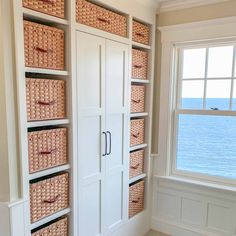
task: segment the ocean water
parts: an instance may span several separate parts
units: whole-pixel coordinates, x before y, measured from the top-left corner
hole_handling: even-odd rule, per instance
[[[178,145],[177,143],[177,169],[187,171],[229,178],[236,178],[236,117],[230,116],[210,116],[188,115],[180,115],[179,118]],[[229,103],[228,99],[211,99],[207,101],[207,107],[222,109],[228,109]],[[201,99],[184,99],[183,103],[183,108],[201,108],[202,104]]]

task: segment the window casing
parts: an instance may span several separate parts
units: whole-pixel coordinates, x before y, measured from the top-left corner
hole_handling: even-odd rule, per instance
[[[203,43],[196,45],[181,45],[176,48],[177,59],[175,81],[173,95],[173,116],[171,142],[172,170],[172,174],[213,181],[235,183],[236,175],[224,173],[222,165],[217,166],[217,162],[222,163],[230,162],[221,155],[218,154],[224,151],[230,153],[236,162],[236,148],[234,153],[234,136],[231,137],[231,132],[229,128],[222,125],[224,121],[232,124],[236,123],[236,42],[217,42],[213,44]],[[210,143],[212,139],[208,137],[209,145],[205,144],[201,145],[201,140],[193,141],[195,140],[183,140],[191,137],[190,132],[185,132],[187,123],[191,123],[191,127],[197,126],[193,138],[206,138],[202,130],[207,133],[213,135],[212,144]],[[207,172],[208,153],[209,151],[209,156],[213,154],[212,161],[213,165]],[[230,142],[226,150],[218,144],[224,139]],[[196,158],[188,165],[184,165],[192,158]],[[201,164],[205,164],[206,168],[200,168]],[[195,160],[203,158],[199,163]],[[182,157],[182,164],[179,162]],[[213,126],[219,124],[217,128]],[[234,132],[234,126],[231,131]],[[225,132],[229,134],[224,136]],[[200,154],[196,154],[198,150]],[[191,144],[193,149],[191,151]]]

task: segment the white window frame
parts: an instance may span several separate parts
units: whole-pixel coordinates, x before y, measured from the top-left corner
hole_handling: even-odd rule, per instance
[[[161,69],[160,94],[160,104],[159,111],[160,117],[158,121],[159,128],[158,133],[158,157],[154,174],[157,176],[174,176],[206,182],[217,183],[225,185],[232,185],[236,186],[235,180],[231,180],[204,175],[175,172],[172,168],[173,164],[172,153],[173,142],[174,122],[174,110],[176,103],[176,81],[177,83],[176,73],[178,60],[178,49],[182,47],[192,47],[192,45],[198,47],[202,45],[223,43],[236,42],[236,17],[228,17],[224,18],[199,22],[183,24],[171,26],[166,26],[157,28],[161,31],[162,52]],[[235,111],[223,111],[203,110],[203,114],[220,115],[234,115]],[[192,110],[193,114],[199,111],[197,110]]]
[[[196,179],[199,178],[203,180],[211,181],[215,181],[223,183],[235,184],[236,179],[229,179],[224,177],[218,176],[214,176],[202,173],[187,171],[177,169],[177,160],[178,128],[178,119],[179,115],[184,114],[193,115],[226,116],[236,116],[236,110],[232,110],[233,93],[234,83],[236,79],[235,73],[236,51],[236,40],[234,41],[216,40],[212,43],[202,41],[201,43],[197,42],[196,45],[193,41],[192,45],[187,44],[175,45],[176,61],[175,70],[173,75],[174,79],[174,84],[172,93],[175,94],[171,97],[173,98],[172,104],[173,114],[173,119],[172,123],[173,127],[171,136],[172,141],[171,150],[171,175],[192,178]],[[214,47],[219,47],[222,46],[234,46],[233,51],[232,66],[231,77],[227,77],[217,78],[213,77],[209,78],[207,77],[208,71],[208,62],[209,48]],[[212,110],[206,109],[206,97],[207,81],[212,80],[218,80],[220,79],[231,80],[230,102],[228,110]],[[206,48],[206,52],[205,73],[204,78],[183,78],[183,51],[186,49],[197,49],[200,48]],[[182,81],[195,81],[197,80],[204,81],[203,109],[187,109],[181,108]]]

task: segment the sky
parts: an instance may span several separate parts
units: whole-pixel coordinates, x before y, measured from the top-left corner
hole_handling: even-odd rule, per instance
[[[234,58],[234,46],[223,46],[219,47],[213,47],[209,48],[208,59],[207,58],[207,48],[189,49],[184,49],[183,60],[183,74],[182,93],[182,97],[187,98],[202,98],[204,93],[204,83],[205,73],[207,77],[212,79],[206,82],[207,88],[207,98],[229,98],[231,91],[231,81],[232,73],[236,78],[236,71],[233,67],[233,63],[235,63],[235,69],[236,67],[236,61]],[[235,79],[233,94],[236,99],[236,80]]]

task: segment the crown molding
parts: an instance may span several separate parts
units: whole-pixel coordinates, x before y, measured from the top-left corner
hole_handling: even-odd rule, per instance
[[[229,1],[231,0],[161,0],[160,2],[159,13],[178,10],[184,9],[201,6],[215,4]]]

